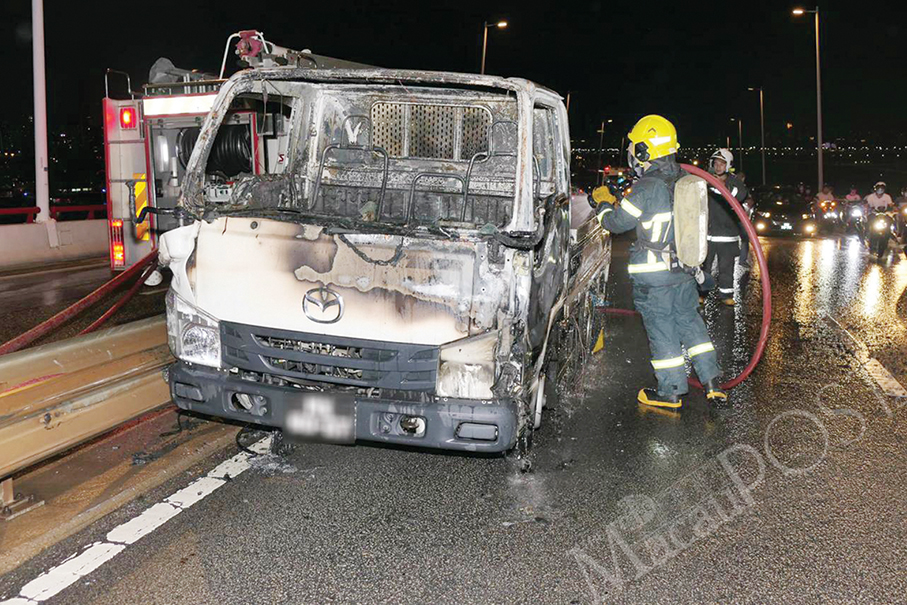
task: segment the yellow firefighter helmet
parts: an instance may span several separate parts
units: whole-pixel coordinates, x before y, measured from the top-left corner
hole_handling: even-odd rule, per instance
[[[627,136],[631,143],[630,151],[639,162],[647,162],[676,153],[678,149],[677,135],[675,127],[670,121],[659,115],[647,115],[639,120]]]

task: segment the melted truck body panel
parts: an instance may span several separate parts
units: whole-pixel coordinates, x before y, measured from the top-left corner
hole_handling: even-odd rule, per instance
[[[487,261],[487,243],[420,239],[388,235],[324,235],[324,228],[264,219],[229,217],[202,225],[198,235],[195,262],[195,300],[199,307],[221,320],[305,332],[320,331],[327,335],[357,337],[367,335],[371,339],[438,345],[495,327],[499,307],[507,301],[512,274],[509,263],[503,261],[497,268]],[[302,306],[307,291],[326,286],[341,295],[346,304],[341,320],[328,325],[306,317]],[[403,257],[394,265],[375,265],[360,258],[349,244],[371,259],[391,259],[400,245]]]
[[[570,201],[568,117],[559,96],[525,80],[418,71],[270,68],[243,71],[226,81],[202,126],[188,164],[180,202],[185,226],[164,234],[161,257],[175,272],[168,301],[168,334],[178,362],[171,370],[171,393],[180,407],[222,417],[317,434],[466,451],[506,451],[533,428],[554,334],[589,317],[588,304],[610,264],[610,242],[586,200]],[[253,112],[266,129],[267,171],[229,173],[231,153],[242,153],[242,142],[229,139],[229,116],[238,111]]]

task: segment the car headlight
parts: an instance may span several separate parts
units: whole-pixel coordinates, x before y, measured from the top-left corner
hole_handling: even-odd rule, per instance
[[[805,225],[805,232],[808,233],[812,233],[814,232],[816,228],[814,224],[810,223],[809,223]]]
[[[183,361],[217,368],[221,368],[221,345],[219,321],[186,301],[170,289],[167,294],[166,300],[168,343],[174,356]]]
[[[443,346],[440,351],[440,358],[436,389],[436,395],[443,397],[470,399],[491,399],[493,395],[491,389],[495,376],[495,351],[498,340],[498,331],[493,331],[458,340]]]
[[[770,218],[771,216],[771,212],[763,212],[759,214],[765,218]]]
[[[757,232],[758,231],[762,231],[766,229],[766,223],[762,222],[758,222],[756,225]]]

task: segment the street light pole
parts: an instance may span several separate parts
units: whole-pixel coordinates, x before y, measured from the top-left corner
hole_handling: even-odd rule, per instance
[[[759,90],[760,104],[760,115],[761,137],[761,149],[762,171],[762,184],[766,185],[766,167],[765,144],[765,133],[764,110],[764,91],[762,87],[754,88],[752,87],[747,90],[754,91]]]
[[[743,164],[743,156],[744,158],[742,139],[742,118],[730,118],[732,122],[736,121],[738,124],[738,160],[739,158],[738,166],[742,168]]]
[[[742,139],[742,119],[738,117],[738,135],[740,158],[740,166],[742,169],[743,165],[744,155],[744,151]]]
[[[818,186],[817,191],[821,191],[824,183],[823,151],[821,85],[820,39],[819,12],[819,8],[818,6],[813,10],[809,10],[798,8],[792,11],[794,15],[798,16],[807,13],[812,13],[815,17],[816,67],[817,105],[817,147],[818,169]]]
[[[39,209],[36,221],[43,222],[50,220],[49,209],[48,141],[47,134],[45,55],[43,8],[43,0],[32,0],[33,81],[34,107],[35,179],[35,202]]]
[[[497,21],[499,22],[491,23],[485,22],[484,25],[482,55],[480,74],[485,74],[486,55],[487,51],[488,31],[490,27],[496,27],[500,29],[506,28],[508,24],[507,21]]]
[[[817,107],[818,170],[818,187],[816,191],[819,192],[823,190],[824,182],[823,147],[822,103],[821,98],[821,75],[819,27],[819,8],[817,5],[815,13],[816,63]]]
[[[599,162],[599,177],[598,184],[603,185],[604,175],[603,152],[603,136],[605,131],[605,127],[606,121],[602,120],[600,129],[597,131],[600,135]],[[608,119],[606,123],[610,123],[614,120]]]

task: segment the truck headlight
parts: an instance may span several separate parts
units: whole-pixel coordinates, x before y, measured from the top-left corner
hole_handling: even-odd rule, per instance
[[[493,395],[491,390],[495,375],[495,351],[498,340],[498,331],[493,331],[461,339],[443,346],[440,351],[440,359],[436,390],[437,395],[443,397],[470,399],[491,399]]]
[[[171,289],[167,292],[166,300],[168,343],[174,356],[183,361],[217,368],[221,368],[221,344],[218,320],[187,302]]]

